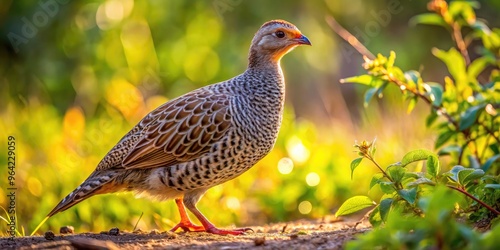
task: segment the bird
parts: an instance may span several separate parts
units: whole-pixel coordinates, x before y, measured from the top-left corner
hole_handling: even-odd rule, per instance
[[[166,102],[149,113],[121,139],[104,157],[86,180],[58,203],[48,215],[47,219],[95,195],[127,191],[163,201],[174,199],[180,214],[180,222],[170,231],[203,232],[221,235],[238,235],[246,233],[251,228],[221,229],[217,228],[197,209],[196,204],[208,189],[237,177],[249,169],[270,152],[276,141],[283,115],[285,95],[285,81],[280,64],[281,58],[297,46],[311,44],[308,38],[293,24],[284,20],[272,20],[263,24],[253,37],[249,51],[247,68],[243,73],[228,80],[199,88]],[[198,219],[201,225],[193,224],[187,213],[186,208]]]

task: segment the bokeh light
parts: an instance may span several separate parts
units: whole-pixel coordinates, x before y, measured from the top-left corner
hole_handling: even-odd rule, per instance
[[[278,171],[282,174],[290,174],[292,171],[294,166],[293,162],[290,158],[286,157],[282,158],[281,158],[278,163]]]
[[[312,206],[311,202],[307,201],[303,201],[299,203],[298,208],[299,212],[302,214],[309,214],[312,210]]]
[[[225,200],[225,204],[229,210],[238,211],[241,207],[239,199],[235,197],[227,197]]]
[[[308,174],[307,173],[306,180],[307,185],[312,186],[317,186],[320,182],[320,178],[318,174],[314,172],[312,172]]]
[[[288,141],[286,147],[289,155],[293,161],[302,164],[306,162],[309,159],[310,153],[309,151],[302,142],[300,138],[296,136],[292,136]]]

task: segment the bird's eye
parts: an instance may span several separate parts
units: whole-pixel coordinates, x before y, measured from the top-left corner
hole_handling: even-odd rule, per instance
[[[275,34],[278,38],[282,38],[285,37],[285,33],[282,31],[276,31]]]

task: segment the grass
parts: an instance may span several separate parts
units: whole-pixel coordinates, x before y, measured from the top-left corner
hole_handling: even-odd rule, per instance
[[[0,206],[0,207],[4,212],[6,217],[0,216],[0,220],[4,221],[6,224],[8,228],[11,223],[12,223],[11,216],[3,206]],[[14,225],[16,225],[15,232],[17,236],[26,236],[25,231],[23,226],[21,226],[21,231],[19,231],[19,227],[17,227],[18,223],[17,224],[18,220],[17,213],[15,213],[14,216],[15,218]],[[2,235],[1,233],[0,236],[6,236],[4,237],[12,236],[8,233],[4,235],[2,231]]]

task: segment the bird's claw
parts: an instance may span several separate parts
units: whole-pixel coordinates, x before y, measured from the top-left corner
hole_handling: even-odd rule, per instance
[[[201,232],[205,231],[205,228],[202,226],[195,225],[190,222],[180,222],[170,230],[170,232],[174,232],[178,229],[180,228],[185,232]]]

